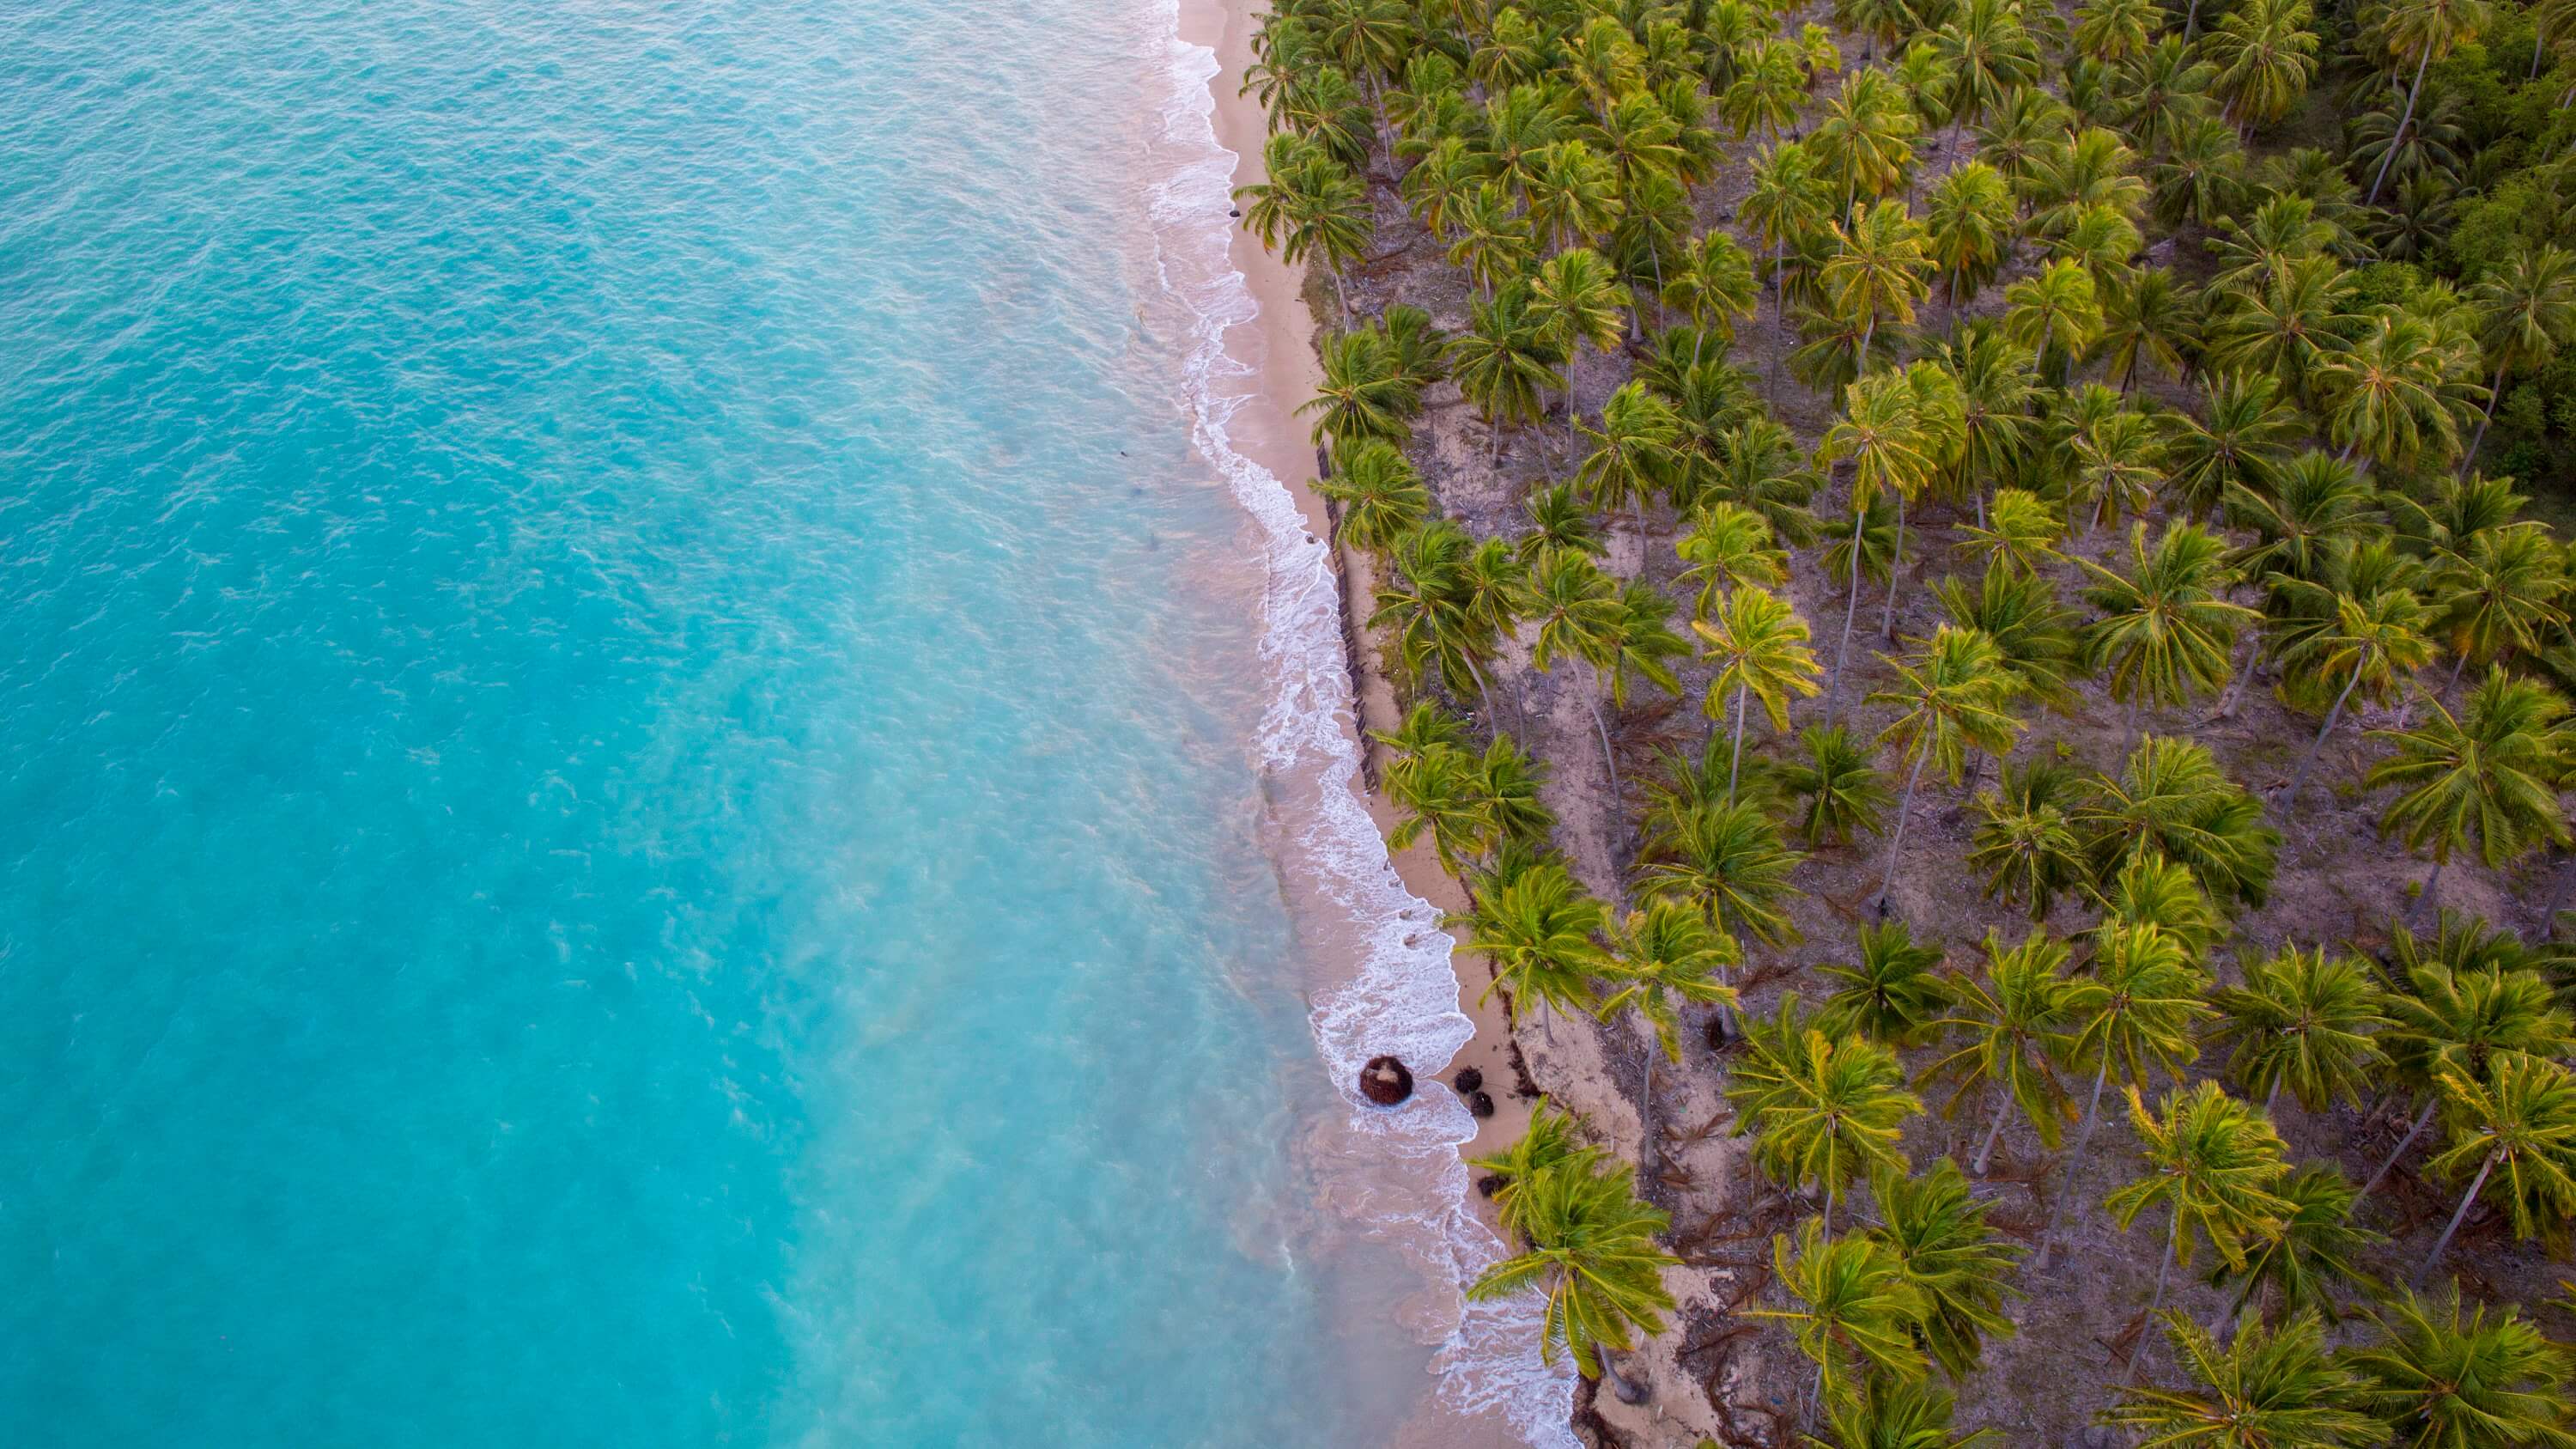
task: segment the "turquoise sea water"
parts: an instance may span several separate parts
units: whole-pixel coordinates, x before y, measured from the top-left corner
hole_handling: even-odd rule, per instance
[[[10,1445],[1328,1444],[1378,1442],[1427,1390],[1428,1349],[1390,1311],[1406,1271],[1325,1210],[1301,1147],[1349,1113],[1319,1065],[1259,779],[1261,566],[1242,507],[1190,447],[1184,316],[1159,292],[1145,205],[1168,19],[1124,2],[23,0],[0,9],[0,1430]]]

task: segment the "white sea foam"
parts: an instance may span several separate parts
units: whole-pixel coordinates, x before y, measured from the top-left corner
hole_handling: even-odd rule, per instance
[[[1268,569],[1262,651],[1272,690],[1259,736],[1265,770],[1282,789],[1287,870],[1346,917],[1365,950],[1350,979],[1319,994],[1310,1019],[1321,1062],[1346,1103],[1352,1129],[1380,1144],[1399,1180],[1424,1187],[1405,1202],[1373,1197],[1379,1227],[1447,1281],[1439,1285],[1457,1307],[1453,1326],[1433,1362],[1440,1400],[1463,1414],[1501,1413],[1534,1446],[1570,1446],[1573,1379],[1539,1359],[1537,1299],[1464,1303],[1461,1286],[1504,1253],[1504,1246],[1469,1207],[1470,1180],[1457,1148],[1474,1136],[1475,1120],[1452,1093],[1425,1090],[1395,1112],[1366,1108],[1352,1088],[1362,1063],[1379,1053],[1397,1054],[1421,1072],[1450,1060],[1471,1035],[1437,909],[1405,888],[1358,793],[1360,758],[1348,728],[1354,707],[1343,642],[1338,581],[1327,547],[1311,534],[1285,482],[1231,447],[1227,424],[1251,394],[1253,368],[1227,351],[1227,332],[1256,318],[1259,304],[1229,256],[1231,185],[1238,157],[1215,138],[1212,80],[1223,70],[1213,50],[1180,39],[1177,3],[1167,11],[1172,92],[1159,113],[1168,164],[1151,200],[1161,282],[1193,318],[1187,377],[1195,440],[1260,526]]]

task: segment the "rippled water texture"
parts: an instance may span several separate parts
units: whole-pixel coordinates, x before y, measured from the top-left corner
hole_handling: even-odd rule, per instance
[[[1317,1067],[1258,783],[1260,560],[1245,513],[1198,455],[1178,402],[1188,320],[1156,289],[1143,168],[1169,19],[1116,3],[539,3],[28,0],[0,9],[0,1131],[0,1431],[12,1445],[1322,1444],[1376,1441],[1424,1390],[1426,1354],[1391,1325],[1389,1264],[1328,1219],[1295,1144],[1344,1109]]]

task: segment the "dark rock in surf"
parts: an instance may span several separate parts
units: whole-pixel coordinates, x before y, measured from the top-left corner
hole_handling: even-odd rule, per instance
[[[1462,1095],[1474,1094],[1484,1086],[1482,1070],[1471,1066],[1460,1070],[1452,1079],[1453,1088]]]
[[[1383,1055],[1370,1059],[1359,1075],[1359,1089],[1367,1100],[1381,1106],[1397,1105],[1408,1099],[1414,1090],[1414,1081],[1409,1069],[1396,1057]]]

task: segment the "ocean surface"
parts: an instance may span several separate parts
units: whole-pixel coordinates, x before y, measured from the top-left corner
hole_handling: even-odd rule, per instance
[[[1342,1095],[1339,1054],[1399,1037],[1438,1060],[1464,1031],[1438,977],[1447,944],[1325,799],[1344,768],[1310,664],[1315,595],[1283,493],[1223,455],[1224,168],[1205,143],[1206,60],[1151,0],[522,0],[19,0],[0,10],[0,1439],[14,1446],[1342,1445],[1383,1442],[1438,1409],[1558,1392],[1456,1321],[1455,1280],[1479,1250],[1460,1220],[1454,1100],[1373,1120]]]

